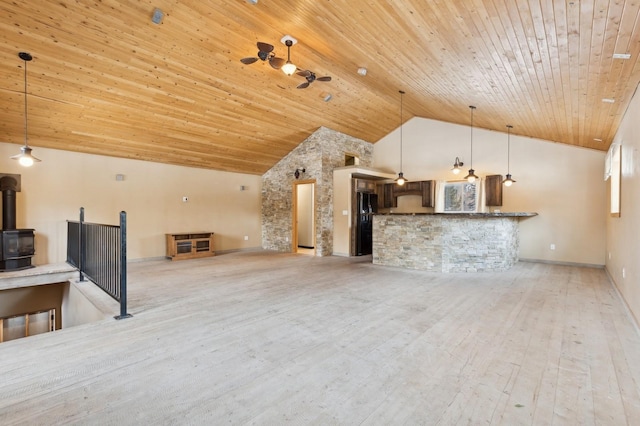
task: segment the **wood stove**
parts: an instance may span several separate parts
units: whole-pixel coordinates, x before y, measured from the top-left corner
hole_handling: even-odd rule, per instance
[[[35,252],[34,247],[34,229],[16,229],[16,192],[20,192],[20,175],[9,175],[5,174],[0,176],[0,189],[2,192],[2,209],[3,227],[0,233],[0,271],[9,271],[32,268],[31,259]]]

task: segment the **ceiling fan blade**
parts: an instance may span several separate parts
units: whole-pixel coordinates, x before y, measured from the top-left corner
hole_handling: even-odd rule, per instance
[[[255,57],[249,57],[247,58],[242,58],[240,61],[244,64],[248,65],[253,63],[257,61],[259,59]]]
[[[307,77],[311,75],[312,74],[311,71],[307,70],[299,70],[296,74],[300,76]]]
[[[268,53],[272,52],[274,48],[274,46],[266,43],[261,42],[257,42],[257,46],[260,51]]]
[[[303,89],[308,87],[310,83],[308,82],[304,82],[297,86],[297,89]]]
[[[284,65],[286,61],[282,58],[274,57],[269,60],[270,65],[275,69],[279,69]]]
[[[319,81],[331,81],[331,77],[329,76],[323,76],[325,77],[320,77],[315,80]]]

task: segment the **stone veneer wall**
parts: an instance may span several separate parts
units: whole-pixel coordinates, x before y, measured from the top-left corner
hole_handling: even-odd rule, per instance
[[[333,248],[333,169],[345,166],[345,153],[359,157],[361,166],[371,167],[373,155],[373,144],[324,127],[321,127],[287,155],[262,176],[262,245],[264,249],[286,252],[291,252],[292,224],[292,212],[294,172],[297,168],[305,168],[306,172],[301,176],[299,180],[316,180],[315,200],[316,246],[316,255],[321,256],[332,255]]]
[[[375,215],[373,223],[373,263],[383,265],[439,272],[492,272],[509,270],[518,260],[519,236],[518,217],[478,217],[446,215]]]

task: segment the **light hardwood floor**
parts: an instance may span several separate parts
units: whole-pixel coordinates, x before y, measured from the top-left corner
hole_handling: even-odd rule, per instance
[[[135,317],[120,321],[108,320],[0,344],[0,424],[269,424],[343,425],[366,424],[626,425],[640,422],[640,338],[603,270],[522,262],[506,273],[462,274],[438,274],[376,266],[367,258],[312,257],[304,255],[251,252],[178,262],[160,260],[129,264],[129,311]]]

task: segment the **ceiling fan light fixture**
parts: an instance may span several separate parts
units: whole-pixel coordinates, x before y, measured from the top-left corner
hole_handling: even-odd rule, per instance
[[[290,51],[291,47],[297,43],[296,39],[289,35],[285,35],[280,41],[287,46],[287,60],[285,64],[280,69],[288,76],[292,75],[297,71],[297,66],[291,62],[290,57]]]
[[[21,147],[21,153],[11,157],[11,159],[18,160],[20,164],[25,167],[30,167],[36,162],[42,161],[31,154],[32,150],[28,145],[27,122],[28,124],[27,115],[28,110],[27,107],[27,62],[32,61],[32,56],[26,52],[19,52],[18,56],[24,61],[24,94],[25,98],[24,107],[24,117],[25,139],[24,146]]]
[[[289,61],[287,61],[281,68],[282,71],[288,76],[290,76],[294,74],[297,68],[298,67]]]

